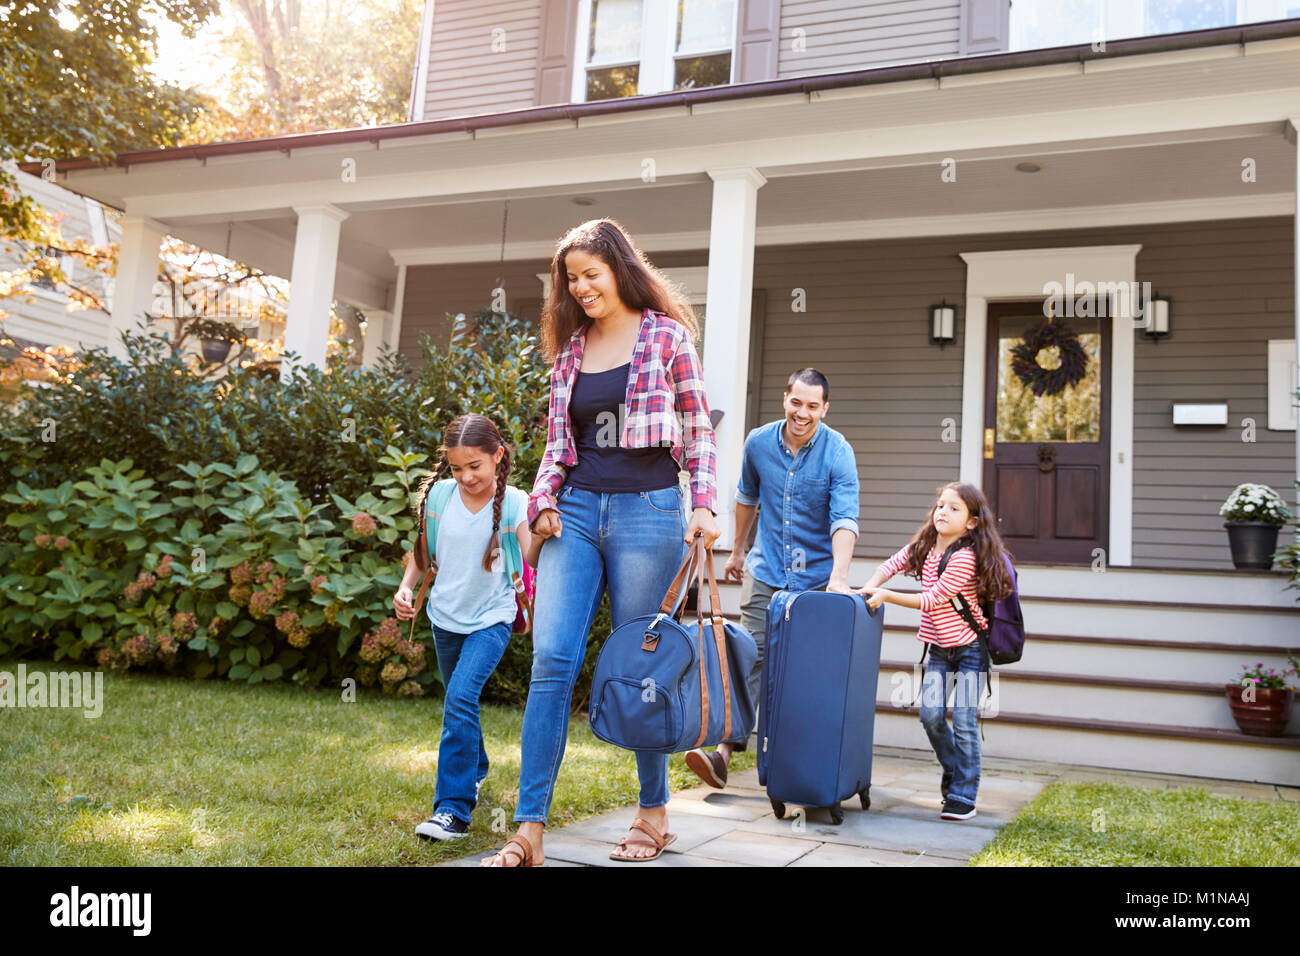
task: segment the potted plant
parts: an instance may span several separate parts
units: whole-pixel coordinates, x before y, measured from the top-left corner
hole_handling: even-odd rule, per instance
[[[1234,718],[1240,730],[1245,734],[1263,736],[1278,736],[1283,733],[1290,715],[1294,697],[1294,689],[1286,685],[1286,675],[1297,676],[1298,668],[1294,667],[1280,672],[1271,668],[1266,670],[1262,661],[1252,668],[1245,668],[1237,682],[1226,684],[1225,689]],[[1293,655],[1288,656],[1293,665],[1300,664]]]
[[[1224,525],[1228,532],[1234,566],[1239,569],[1271,569],[1279,530],[1291,515],[1281,497],[1270,486],[1244,482],[1234,489],[1220,509],[1219,514],[1226,519]]]

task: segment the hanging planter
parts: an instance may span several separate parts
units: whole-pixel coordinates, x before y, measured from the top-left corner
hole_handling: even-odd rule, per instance
[[[202,347],[202,353],[205,360],[210,363],[223,363],[229,355],[233,344],[242,344],[246,339],[246,335],[231,323],[213,319],[195,319],[189,326],[188,332],[199,337]]]
[[[1011,370],[1035,396],[1056,395],[1080,382],[1087,374],[1088,358],[1076,332],[1067,325],[1049,318],[1024,334],[1021,341],[1011,351]]]

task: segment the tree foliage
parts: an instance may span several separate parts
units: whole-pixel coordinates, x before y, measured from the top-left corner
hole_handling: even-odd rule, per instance
[[[204,104],[200,95],[155,78],[147,69],[156,52],[157,31],[150,18],[161,16],[178,23],[188,35],[219,9],[218,0],[97,0],[93,1],[27,0],[0,3],[0,154],[0,161],[38,161],[75,156],[106,162],[122,151],[181,144]],[[0,227],[11,233],[26,235],[37,225],[35,203],[17,192],[12,175],[0,167]]]

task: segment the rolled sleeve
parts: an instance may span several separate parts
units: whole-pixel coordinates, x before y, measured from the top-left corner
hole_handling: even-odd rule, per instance
[[[835,457],[831,472],[830,516],[832,537],[839,528],[850,528],[856,536],[859,532],[858,519],[860,508],[859,482],[855,457],[851,446],[845,443]]]
[[[558,510],[556,496],[566,480],[568,471],[561,460],[565,452],[568,433],[566,412],[558,395],[557,383],[562,384],[559,359],[552,371],[547,420],[547,437],[543,456],[528,501],[527,515],[530,528],[542,512],[548,509]]]
[[[835,533],[840,529],[847,528],[853,532],[856,537],[859,533],[859,527],[856,519],[846,518],[842,518],[832,523],[831,528],[831,537],[833,538]]]
[[[692,509],[705,508],[716,514],[716,439],[710,419],[701,366],[690,334],[685,332],[677,348],[670,367],[673,384],[675,410],[682,418],[683,442],[687,467],[690,474]]]
[[[735,501],[739,504],[750,506],[757,506],[759,502],[760,477],[755,462],[753,451],[754,436],[755,432],[751,431],[744,445],[739,480],[735,495]]]

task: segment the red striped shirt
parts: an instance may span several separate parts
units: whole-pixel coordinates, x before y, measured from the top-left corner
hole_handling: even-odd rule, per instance
[[[959,548],[950,558],[941,578],[937,572],[942,552],[936,547],[931,549],[924,563],[921,580],[922,590],[920,597],[921,623],[917,636],[919,640],[947,648],[964,645],[977,640],[977,635],[966,624],[950,602],[956,594],[961,593],[976,620],[982,627],[987,627],[987,622],[979,606],[976,587],[976,563],[974,551],[968,547]],[[909,547],[905,546],[879,567],[884,576],[882,584],[906,567]]]

